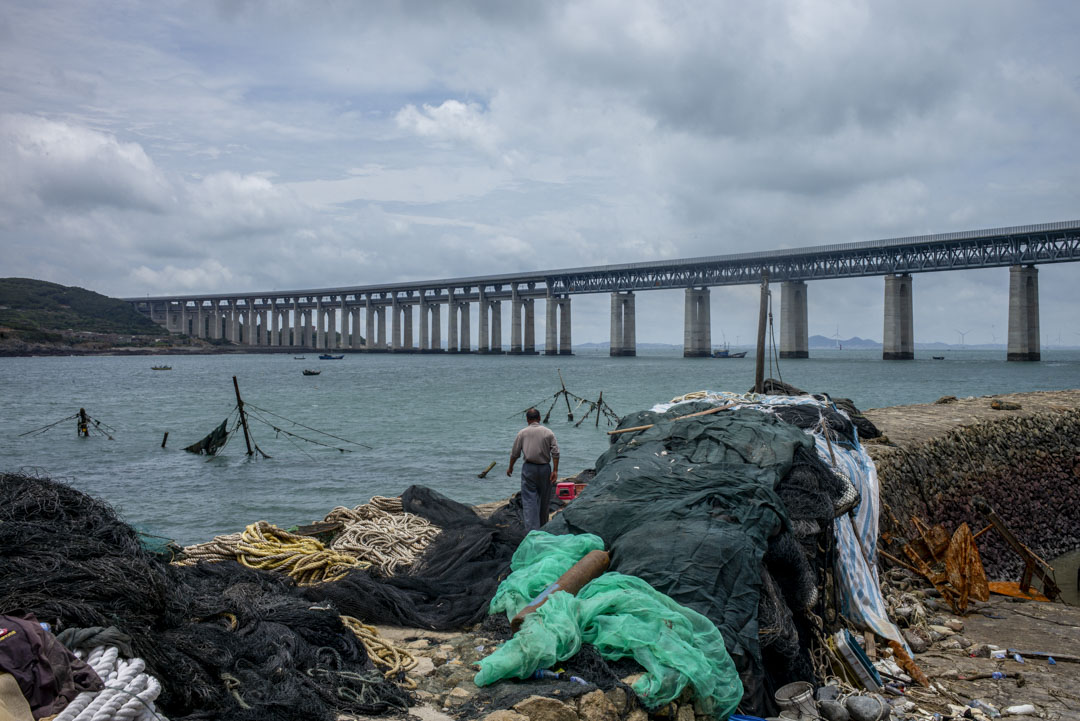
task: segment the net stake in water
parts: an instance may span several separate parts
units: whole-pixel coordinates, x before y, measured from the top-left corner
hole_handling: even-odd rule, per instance
[[[767,270],[763,270],[762,275],[759,311],[759,321],[756,348],[755,369],[755,393],[763,393],[764,375],[765,340],[768,311],[769,277]]]
[[[233,376],[233,383],[237,401],[238,410],[244,433],[244,436],[247,448],[247,455],[251,456],[254,452],[252,448],[248,424],[243,402],[239,392],[237,378]]]

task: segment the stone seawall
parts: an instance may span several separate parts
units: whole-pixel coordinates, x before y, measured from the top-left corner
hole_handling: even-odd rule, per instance
[[[866,414],[888,438],[889,443],[869,443],[866,448],[876,463],[881,485],[881,497],[901,527],[882,509],[882,529],[910,537],[912,515],[932,523],[943,523],[950,532],[966,521],[975,533],[989,524],[973,507],[971,498],[982,495],[1023,543],[1047,560],[1080,547],[1080,391],[1074,390],[968,398],[949,403],[868,410]],[[1023,566],[994,530],[978,539],[983,562],[990,577],[1016,581]],[[1007,409],[995,410],[990,404],[996,400]]]

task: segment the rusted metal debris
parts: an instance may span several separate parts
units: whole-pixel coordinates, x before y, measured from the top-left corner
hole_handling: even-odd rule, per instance
[[[989,599],[989,587],[975,541],[975,537],[965,522],[950,537],[943,525],[930,526],[920,519],[912,517],[912,523],[918,533],[918,537],[902,547],[911,564],[901,562],[901,564],[925,577],[950,605],[955,613],[962,614],[966,611],[970,599],[985,601]]]
[[[984,515],[993,527],[1013,550],[1020,556],[1025,566],[1018,588],[1025,593],[1030,590],[1033,578],[1038,578],[1043,586],[1043,593],[1047,598],[1054,600],[1060,597],[1061,593],[1060,589],[1057,585],[1053,569],[1048,563],[1033,552],[1027,546],[1020,542],[1008,527],[983,498],[977,496],[972,500],[974,508]]]

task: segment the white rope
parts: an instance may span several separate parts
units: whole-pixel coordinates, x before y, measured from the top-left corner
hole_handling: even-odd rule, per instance
[[[154,677],[145,672],[145,662],[141,659],[122,659],[116,647],[98,646],[88,653],[81,649],[75,651],[75,655],[86,661],[94,670],[105,684],[105,688],[97,692],[83,692],[76,696],[61,713],[56,716],[54,721],[167,721],[166,717],[155,710],[153,702],[161,692],[161,683]]]

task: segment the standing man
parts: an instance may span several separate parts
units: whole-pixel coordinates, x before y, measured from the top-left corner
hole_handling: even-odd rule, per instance
[[[558,478],[559,450],[554,432],[540,424],[541,415],[537,409],[529,408],[525,414],[527,426],[518,433],[512,446],[507,476],[512,476],[514,465],[517,459],[523,455],[524,460],[521,472],[521,491],[523,511],[523,522],[527,531],[537,530],[547,522],[552,489]]]

